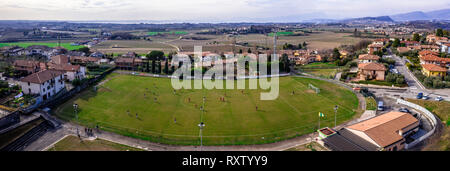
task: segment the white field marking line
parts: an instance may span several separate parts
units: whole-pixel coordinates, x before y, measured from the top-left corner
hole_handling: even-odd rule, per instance
[[[40,151],[46,151],[51,148],[54,147],[55,144],[59,142],[65,138],[69,136],[71,136],[71,134],[67,134],[65,135],[61,138],[49,145]]]
[[[320,96],[325,99],[332,103],[336,103],[348,111],[352,111],[351,108],[348,107],[344,105],[340,104],[337,102],[335,102],[326,97],[319,94],[316,95]],[[302,83],[298,81],[296,81],[297,83],[306,87],[307,86]]]
[[[332,103],[333,104],[337,103],[339,105],[343,107],[340,109],[343,109],[348,112],[352,112],[352,110],[351,110],[347,107],[338,103],[339,102],[334,102],[326,97],[319,94],[316,94],[321,97],[322,97],[320,101],[327,101]],[[302,86],[301,87],[305,86],[304,87],[306,87],[306,85],[305,85],[304,84],[297,81],[296,81],[299,85],[304,85]],[[301,92],[299,93],[305,94],[307,93]]]
[[[296,127],[288,128],[276,131],[269,132],[265,133],[255,134],[235,135],[231,135],[215,136],[202,136],[205,137],[217,138],[224,137],[248,137],[255,136],[268,135],[272,134],[277,133],[288,131],[294,129],[310,127],[312,127],[316,125],[316,123],[312,123],[305,125]],[[161,135],[179,137],[183,137],[198,138],[198,136],[194,135],[185,135],[173,134],[169,134],[163,133],[165,134],[160,133],[156,133],[157,135]],[[139,130],[132,128],[128,128],[130,129],[139,131],[144,132],[150,132],[152,131]],[[323,122],[330,123],[330,122],[334,122],[334,120],[323,120]],[[347,117],[347,115],[340,115],[336,118],[342,118]],[[128,127],[116,126],[119,127],[126,128]],[[98,122],[101,123],[105,123],[103,122]],[[113,129],[115,128],[111,128],[109,129]]]

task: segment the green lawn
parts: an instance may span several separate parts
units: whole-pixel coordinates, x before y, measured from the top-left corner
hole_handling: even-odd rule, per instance
[[[208,90],[204,89],[198,90],[179,90],[174,94],[171,84],[170,79],[111,74],[106,78],[107,82],[96,91],[91,87],[72,100],[67,102],[54,110],[55,114],[65,120],[75,121],[75,114],[72,106],[75,101],[79,106],[79,123],[93,127],[97,124],[104,130],[115,132],[123,135],[161,143],[184,145],[200,145],[198,124],[202,120],[207,125],[203,131],[203,144],[208,145],[222,145],[257,144],[275,142],[313,132],[317,128],[318,118],[318,112],[323,112],[327,117],[321,119],[321,127],[334,125],[334,105],[339,105],[338,117],[338,124],[348,120],[353,117],[358,106],[358,100],[355,94],[345,88],[323,81],[306,78],[288,77],[280,78],[280,96],[275,101],[259,101],[261,89],[255,90]],[[317,94],[308,88],[308,84],[312,84],[321,89],[321,93]],[[204,114],[200,109],[203,95],[206,99]],[[226,103],[218,100],[225,95]],[[153,101],[156,96],[158,101]],[[292,91],[296,92],[292,96]]]
[[[57,47],[58,45],[58,43],[42,42],[16,42],[12,43],[0,43],[0,47],[9,46],[19,46],[25,48],[29,46],[36,45],[44,45],[50,47]],[[67,49],[68,50],[76,50],[81,48],[85,46],[72,46],[71,43],[61,43],[61,46]]]
[[[372,97],[368,97],[364,99],[366,99],[366,110],[377,110],[377,104],[376,100]]]
[[[309,74],[319,77],[330,79],[334,79],[337,72],[338,72],[337,69],[304,69],[303,71]]]
[[[135,148],[121,144],[119,144],[101,139],[89,140],[85,140],[81,141],[78,137],[74,136],[67,136],[52,147],[46,151],[143,151],[143,150]]]
[[[444,128],[443,133],[440,138],[438,143],[432,144],[426,147],[425,150],[438,151],[436,150],[443,151],[450,151],[450,124],[448,124],[450,121],[450,102],[446,101],[439,101],[441,102],[430,100],[424,100],[410,99],[406,99],[409,101],[419,105],[425,108],[430,111],[434,114],[443,122]]]
[[[325,62],[327,63],[320,62],[317,62],[309,64],[301,66],[300,67],[300,68],[305,69],[325,69],[340,68],[333,62]]]

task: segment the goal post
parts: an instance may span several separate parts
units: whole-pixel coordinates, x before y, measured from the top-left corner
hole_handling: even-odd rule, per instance
[[[320,93],[320,89],[311,84],[309,84],[309,88],[313,90],[315,90],[316,94],[319,94]]]

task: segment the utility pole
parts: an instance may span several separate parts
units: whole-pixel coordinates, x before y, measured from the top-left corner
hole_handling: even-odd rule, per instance
[[[336,129],[337,123],[336,125],[337,119],[337,113],[338,107],[336,104],[334,108],[335,114],[335,124],[334,128]]]

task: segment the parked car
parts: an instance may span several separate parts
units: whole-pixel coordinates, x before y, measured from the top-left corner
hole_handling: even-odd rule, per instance
[[[384,105],[383,101],[379,101],[378,103],[378,107],[377,110],[382,111],[384,110]]]
[[[429,95],[423,95],[422,99],[425,100],[426,100],[430,99]]]
[[[418,99],[422,99],[423,97],[423,93],[419,93],[416,98]]]
[[[410,113],[411,113],[409,110],[409,109],[403,107],[399,109],[399,112]]]
[[[440,96],[439,96],[434,99],[437,101],[443,101],[444,99]]]

